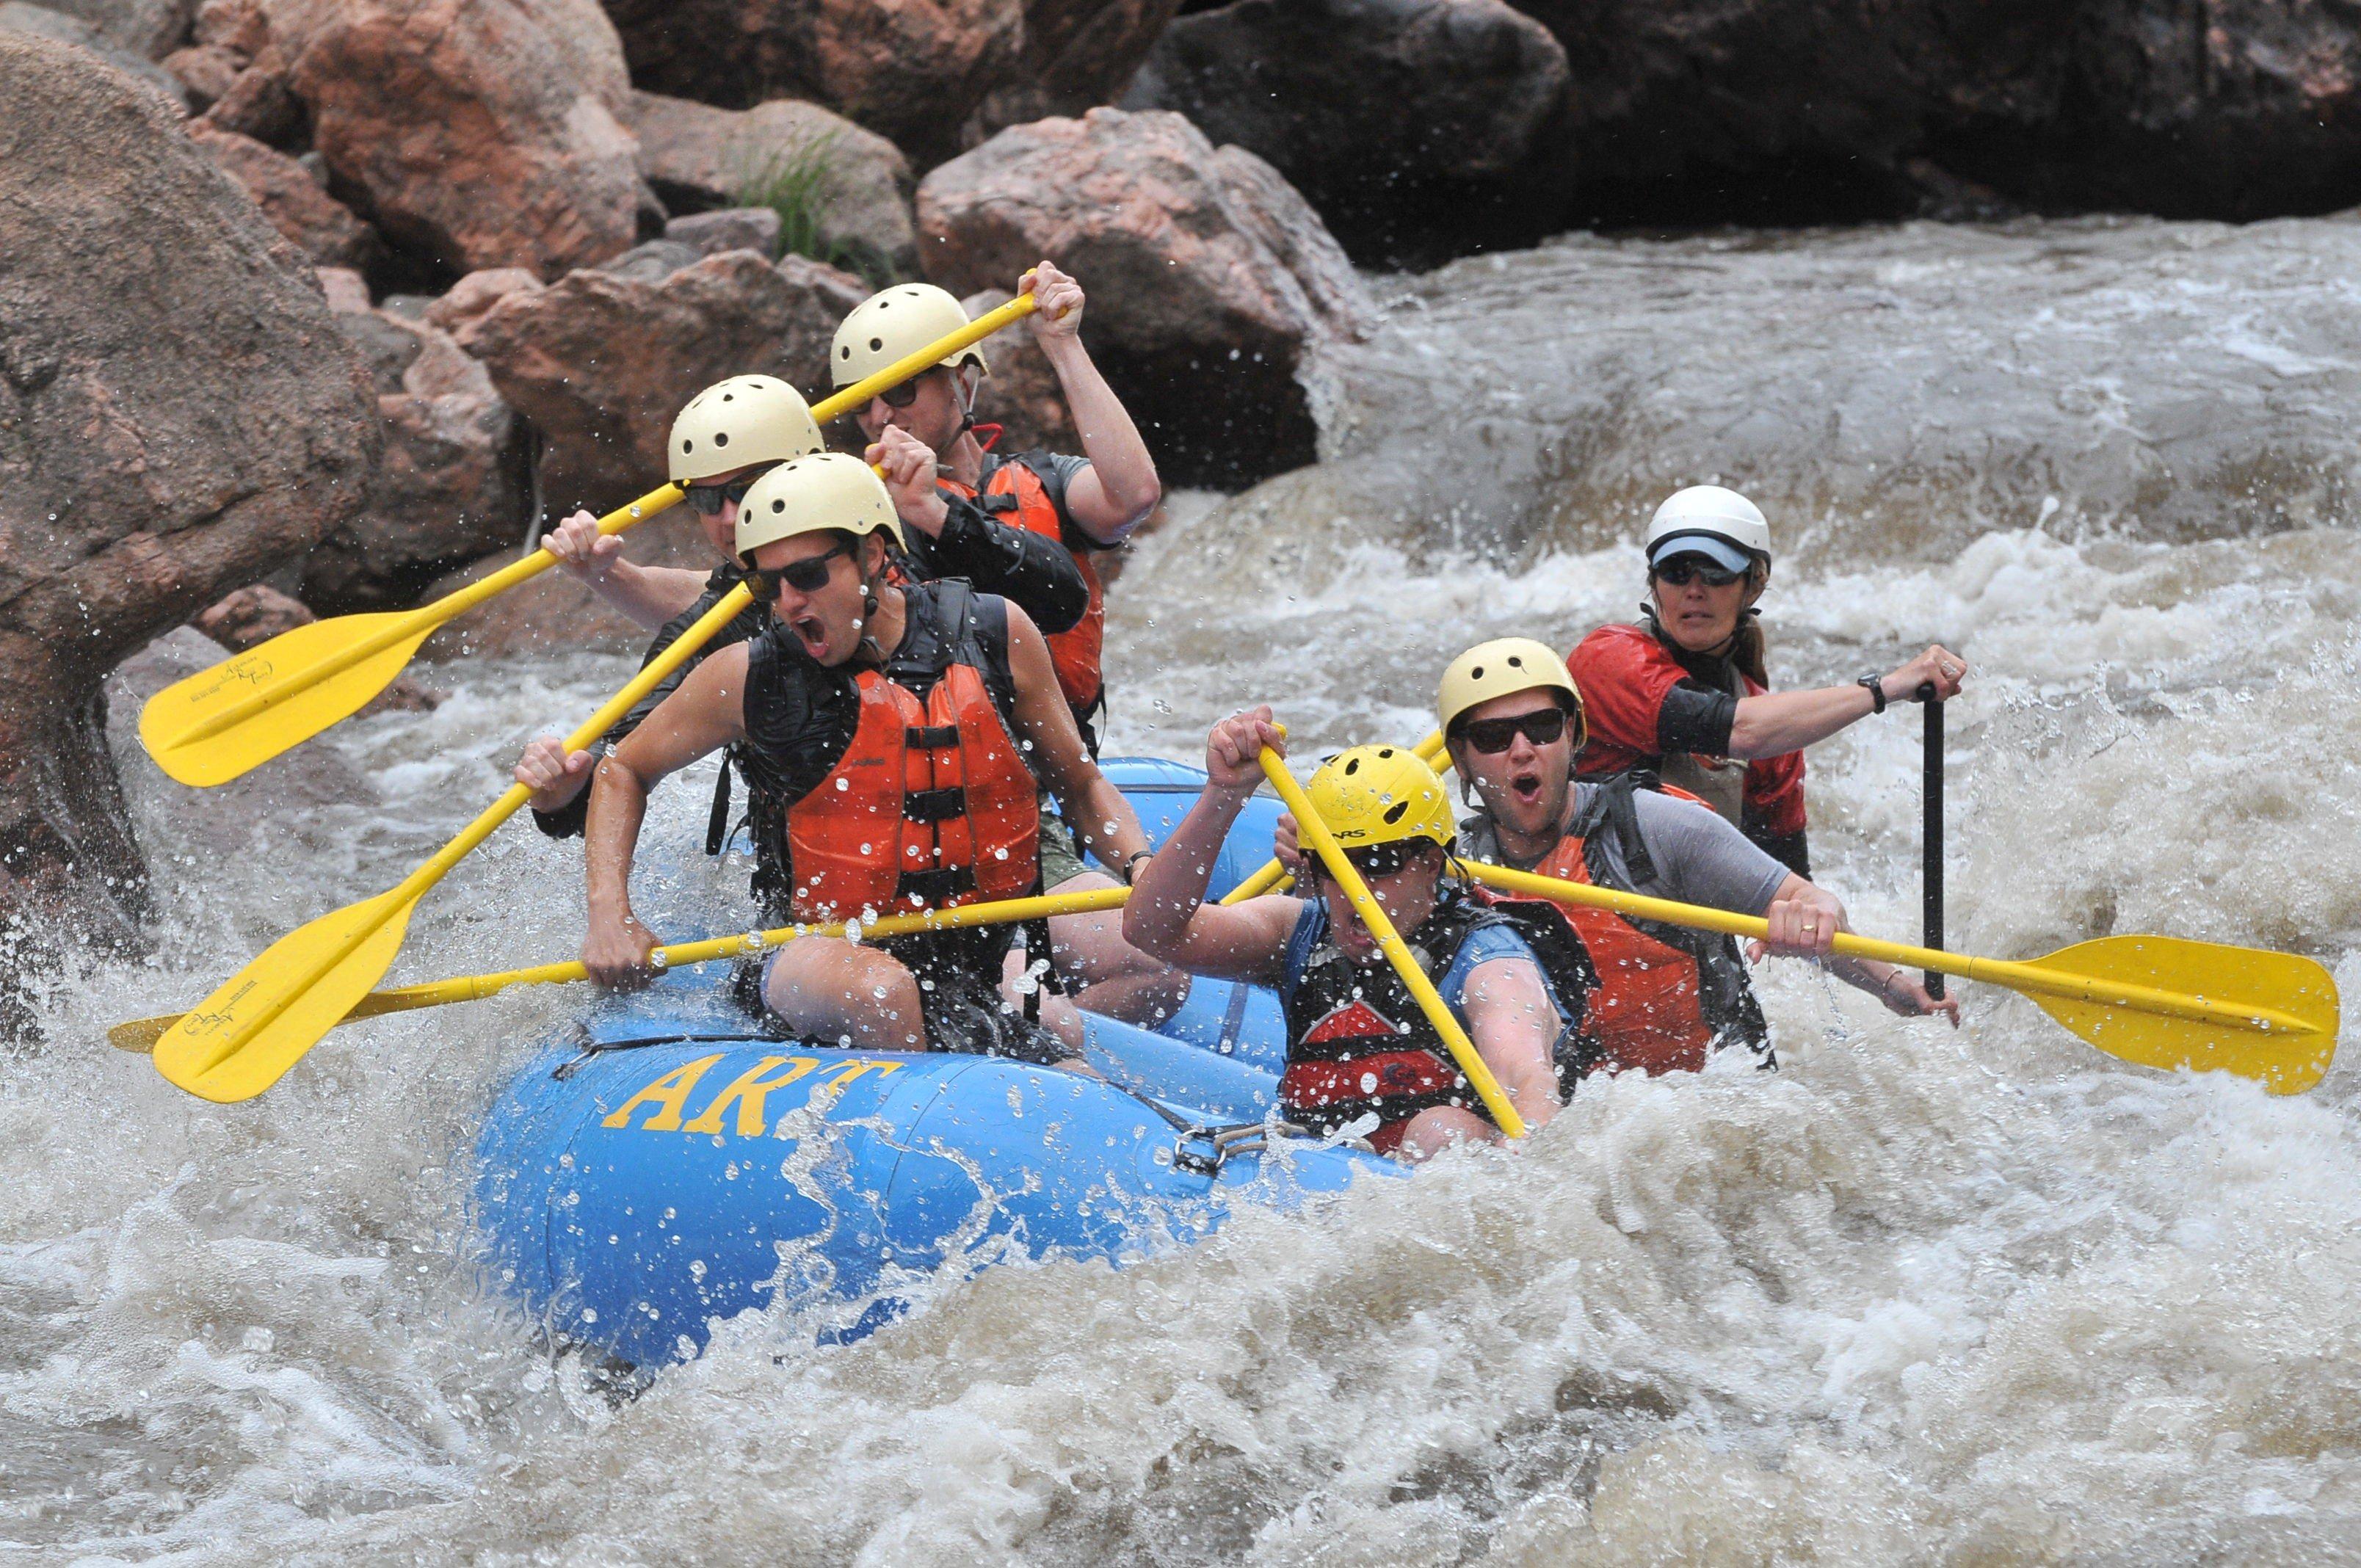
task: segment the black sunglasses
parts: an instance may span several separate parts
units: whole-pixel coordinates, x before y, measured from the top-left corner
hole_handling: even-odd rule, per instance
[[[722,485],[692,485],[686,488],[685,498],[688,505],[700,515],[709,517],[719,515],[725,503],[741,504],[752,487],[761,476],[757,473]]]
[[[1565,707],[1554,705],[1525,714],[1468,721],[1458,728],[1457,735],[1481,754],[1495,755],[1507,751],[1521,732],[1536,746],[1553,744],[1565,733],[1567,716]]]
[[[1400,871],[1417,851],[1418,843],[1404,841],[1345,850],[1345,858],[1364,879],[1389,877]],[[1325,864],[1315,856],[1311,862],[1314,873],[1323,879],[1327,876]]]
[[[784,585],[807,596],[826,587],[831,576],[833,558],[851,554],[852,546],[841,542],[822,554],[799,560],[777,568],[752,568],[746,576],[758,602],[775,602]]]
[[[1659,581],[1676,587],[1686,587],[1694,580],[1700,580],[1708,587],[1722,587],[1740,581],[1747,575],[1743,572],[1729,570],[1695,554],[1683,554],[1653,568],[1653,575]]]

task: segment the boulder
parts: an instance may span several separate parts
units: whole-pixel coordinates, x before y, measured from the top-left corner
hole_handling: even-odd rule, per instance
[[[191,137],[247,192],[274,227],[320,267],[365,269],[377,256],[378,245],[374,233],[294,159],[258,141],[199,119],[190,126]]]
[[[378,439],[366,378],[335,327],[308,267],[190,138],[158,96],[76,49],[41,38],[0,35],[0,921],[16,929],[0,959],[16,975],[82,938],[129,942],[147,906],[142,868],[105,740],[101,681],[115,663],[234,587],[262,578],[343,521],[358,506]]]
[[[383,434],[382,455],[369,476],[362,510],[326,534],[305,558],[298,589],[303,601],[323,613],[337,614],[406,607],[439,574],[522,540],[533,512],[528,432],[496,389],[485,367],[463,352],[450,334],[431,323],[365,306],[338,312],[335,323],[371,368]]]
[[[180,82],[192,109],[202,113],[227,93],[247,64],[242,57],[218,46],[198,45],[172,51],[160,63]]]
[[[781,224],[777,211],[767,207],[737,207],[721,209],[675,218],[666,223],[665,239],[687,245],[703,257],[730,249],[752,249],[769,258],[780,253]]]
[[[291,83],[310,114],[313,138],[338,186],[361,193],[378,227],[399,246],[451,270],[518,265],[546,278],[617,255],[637,240],[643,198],[633,140],[608,106],[616,83],[593,73],[599,53],[557,29],[553,17],[579,21],[551,0],[342,0],[308,16],[301,29],[273,18],[273,49],[291,60]]]
[[[489,269],[466,274],[447,292],[425,307],[422,319],[441,330],[456,334],[511,293],[536,291],[544,286],[536,276],[523,269]]]
[[[616,277],[654,284],[704,258],[704,253],[692,245],[667,237],[648,241],[598,265],[594,270]]]
[[[662,442],[674,416],[696,391],[730,375],[761,371],[806,388],[828,386],[827,351],[838,322],[869,292],[862,280],[796,256],[774,265],[751,251],[732,250],[698,260],[654,281],[581,269],[542,290],[511,293],[464,328],[459,344],[485,363],[502,395],[542,433],[541,493],[551,516],[585,505],[602,513],[652,489],[666,477]]]
[[[1081,446],[1060,382],[1030,331],[1021,325],[1003,332],[983,345],[991,372],[980,383],[975,407],[977,422],[1000,425],[1003,431],[994,449],[1011,455],[1039,448],[1079,454]],[[1007,290],[988,290],[966,297],[961,302],[971,320],[1000,307],[1015,296]]]
[[[287,58],[274,44],[267,47],[240,70],[204,114],[208,123],[287,151],[300,146],[310,138],[304,105],[296,94]]]
[[[1531,193],[1534,148],[1561,113],[1568,77],[1566,53],[1546,28],[1499,0],[1236,0],[1226,6],[1181,17],[1158,41],[1124,99],[1125,106],[1181,112],[1215,143],[1234,143],[1263,157],[1304,193],[1358,261],[1388,265],[1473,250],[1486,236],[1523,227]]]
[[[49,8],[70,16],[90,25],[113,46],[150,60],[160,61],[188,40],[194,10],[193,0],[43,0]]]
[[[1026,0],[605,0],[622,38],[634,82],[644,90],[742,109],[781,96],[815,101],[883,135],[926,168],[958,151],[961,127],[986,93],[1018,69]]]
[[[672,212],[692,214],[783,197],[801,167],[811,167],[809,197],[800,204],[820,245],[797,236],[806,250],[836,248],[846,261],[877,258],[886,269],[906,272],[915,267],[915,236],[910,215],[911,172],[907,161],[892,142],[816,104],[789,99],[774,100],[740,112],[649,93],[633,93],[626,122],[640,140],[641,171]],[[840,260],[823,252],[817,259]]]
[[[1116,101],[1180,8],[1180,0],[1028,0],[1025,6],[1020,68],[988,92],[974,116],[967,141],[977,142],[1009,126],[1056,115],[1073,115]]]
[[[229,652],[242,652],[298,626],[312,623],[319,618],[303,603],[263,583],[236,590],[199,614],[190,625]],[[387,711],[430,711],[440,704],[441,696],[406,676],[400,676],[360,711],[367,713]]]
[[[16,0],[0,0],[0,32],[44,38],[83,49],[157,93],[175,109],[185,114],[191,105],[180,81],[144,53],[116,41],[91,22],[60,10]]]
[[[1180,115],[1100,108],[1079,119],[1052,119],[1012,128],[932,172],[919,186],[917,210],[927,276],[959,293],[1011,285],[1033,261],[1050,257],[1079,278],[1091,298],[1083,331],[1093,353],[1148,436],[1167,483],[1234,485],[1311,460],[1316,433],[1302,376],[1309,356],[1326,343],[1360,337],[1377,317],[1372,298],[1316,212],[1264,160],[1235,146],[1216,149]]]

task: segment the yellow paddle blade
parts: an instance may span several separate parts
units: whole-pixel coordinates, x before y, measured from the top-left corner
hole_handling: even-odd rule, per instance
[[[267,1090],[359,1002],[384,974],[401,945],[416,894],[397,890],[325,915],[283,937],[156,1040],[152,1058],[159,1072],[179,1088],[217,1103],[245,1101]]]
[[[167,774],[181,784],[205,788],[227,782],[321,732],[359,709],[391,684],[434,626],[429,622],[324,679],[308,678],[319,665],[388,630],[395,622],[415,619],[412,611],[340,617],[301,625],[158,692],[142,708],[138,729],[143,745]]]
[[[2010,970],[2045,972],[2085,994],[2056,994],[2045,985],[2002,979],[2029,995],[2051,1016],[2092,1046],[2125,1060],[2163,1069],[2224,1070],[2258,1080],[2273,1094],[2302,1093],[2320,1082],[2333,1061],[2340,1023],[2339,994],[2332,974],[2313,960],[2292,954],[2142,934],[2084,942]],[[2212,1017],[2182,1017],[2143,1003],[2142,991],[2171,993],[2198,1003]]]

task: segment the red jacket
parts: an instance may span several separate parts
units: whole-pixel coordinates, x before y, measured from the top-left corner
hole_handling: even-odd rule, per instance
[[[1567,664],[1582,695],[1588,718],[1589,740],[1576,760],[1578,777],[1606,778],[1638,767],[1659,772],[1665,749],[1659,738],[1666,696],[1680,683],[1710,686],[1687,671],[1661,640],[1646,626],[1613,623],[1595,630],[1572,651]],[[1799,845],[1806,822],[1803,785],[1805,763],[1801,751],[1749,762],[1743,784],[1744,820],[1738,825],[1773,855],[1794,866],[1795,857],[1773,847],[1774,841]],[[1741,675],[1746,696],[1762,695],[1769,688]]]

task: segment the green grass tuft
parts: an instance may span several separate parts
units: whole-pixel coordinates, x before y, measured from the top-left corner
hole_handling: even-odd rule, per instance
[[[793,147],[780,148],[750,164],[738,181],[732,197],[738,205],[769,207],[781,218],[781,251],[803,256],[861,276],[875,290],[897,280],[891,261],[872,244],[830,235],[826,221],[827,209],[840,189],[835,157],[836,135],[816,136]]]

